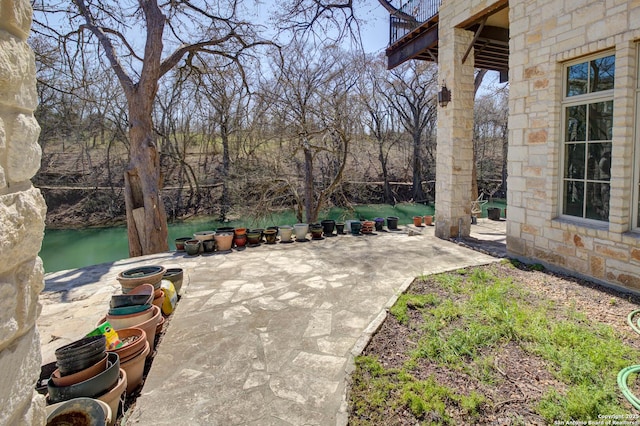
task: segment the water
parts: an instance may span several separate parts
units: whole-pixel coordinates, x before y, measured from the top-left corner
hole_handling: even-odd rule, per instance
[[[128,243],[126,226],[119,227],[59,230],[46,230],[40,253],[46,273],[120,260],[128,257]],[[319,219],[333,219],[340,222],[349,219],[371,219],[378,217],[397,216],[400,224],[412,223],[413,216],[434,215],[434,206],[427,205],[402,203],[394,206],[388,205],[360,205],[351,210],[333,208],[325,212]],[[293,211],[286,211],[259,219],[248,219],[221,223],[206,217],[190,221],[169,224],[169,250],[175,250],[174,239],[181,237],[192,236],[194,232],[215,229],[222,226],[260,228],[277,225],[293,224],[297,222]],[[504,209],[505,203],[492,203],[484,206],[484,217],[486,217],[486,208],[494,206]]]

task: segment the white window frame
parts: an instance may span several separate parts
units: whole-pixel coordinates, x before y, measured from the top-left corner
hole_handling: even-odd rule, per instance
[[[558,178],[558,216],[563,219],[583,223],[592,227],[608,227],[609,223],[609,218],[606,220],[601,220],[583,217],[587,215],[585,210],[582,217],[564,213],[565,197],[565,169],[566,135],[566,114],[567,108],[572,106],[585,105],[588,109],[588,105],[597,102],[614,101],[614,89],[611,89],[571,96],[567,96],[568,72],[570,67],[577,64],[587,63],[593,60],[610,56],[614,56],[614,62],[616,55],[615,49],[569,61],[563,64],[561,108],[560,151],[560,158]],[[613,145],[613,140],[607,141],[589,141],[587,136],[585,136],[585,144],[587,151],[589,143],[611,142]],[[585,203],[587,187],[583,188],[583,204]],[[589,131],[587,124],[585,124],[585,133]],[[615,118],[615,102],[613,113]],[[609,216],[610,218],[611,212],[609,207]],[[614,86],[615,88],[615,75],[614,77]],[[581,181],[586,181],[590,179],[584,179]],[[608,184],[611,185],[611,179]],[[588,152],[584,154],[587,156]]]

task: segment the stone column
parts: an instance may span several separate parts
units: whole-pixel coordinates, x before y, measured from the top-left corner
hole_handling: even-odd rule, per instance
[[[462,58],[473,40],[473,33],[465,30],[453,27],[441,13],[439,25],[438,79],[441,86],[444,82],[451,93],[451,100],[447,106],[438,108],[436,181],[436,221],[435,236],[446,239],[469,235],[471,218],[471,195],[473,156],[473,125],[474,85],[473,48],[469,53],[465,63],[462,63]]]
[[[0,424],[33,425],[45,423],[44,398],[35,392],[34,386],[40,372],[41,356],[36,321],[39,311],[38,296],[45,284],[42,263],[38,255],[44,233],[45,204],[39,190],[32,187],[30,180],[40,166],[41,151],[37,141],[40,129],[33,115],[37,102],[34,55],[26,41],[30,31],[32,12],[30,0],[0,0],[0,300],[2,304],[0,311],[0,402]]]

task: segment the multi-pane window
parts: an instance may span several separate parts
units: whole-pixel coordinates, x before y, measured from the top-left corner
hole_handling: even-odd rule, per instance
[[[563,104],[563,119],[564,129],[563,136],[563,163],[562,214],[571,216],[608,222],[609,215],[610,177],[613,118],[613,92],[615,72],[615,55],[609,55],[566,66],[565,90]]]

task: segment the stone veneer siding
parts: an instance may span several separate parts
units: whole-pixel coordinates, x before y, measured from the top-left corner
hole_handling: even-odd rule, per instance
[[[37,102],[34,55],[26,41],[30,31],[32,12],[30,0],[0,0],[0,300],[2,304],[0,311],[0,408],[0,425],[17,424],[32,425],[45,423],[44,398],[34,391],[35,382],[39,376],[41,359],[39,338],[35,323],[39,312],[38,297],[44,286],[43,266],[38,256],[44,232],[45,204],[40,192],[32,186],[30,180],[39,168],[41,152],[37,141],[40,129],[33,115]]]
[[[636,41],[640,39],[640,0],[574,1],[538,0],[510,1],[510,89],[507,246],[510,253],[516,256],[537,260],[548,266],[562,269],[631,290],[640,290],[640,234],[630,232],[632,208],[634,161],[635,91],[637,76]],[[573,218],[563,219],[559,217],[561,210],[560,187],[562,176],[560,166],[562,139],[561,105],[563,88],[563,62],[608,50],[615,53],[616,63],[610,209],[609,223],[590,225]]]
[[[510,36],[510,69],[507,248],[512,256],[636,291],[640,290],[640,234],[630,231],[634,185],[634,159],[640,146],[635,146],[635,91],[638,75],[637,43],[640,39],[640,0],[582,0],[568,1],[546,0],[511,0],[509,4]],[[574,218],[560,218],[560,159],[562,143],[562,114],[563,66],[565,62],[608,50],[616,54],[616,69],[614,100],[614,122],[609,223],[591,225]],[[438,188],[436,206],[436,236],[452,237],[461,216],[467,216],[468,195],[459,186],[471,185],[467,170],[471,165],[464,140],[470,124],[470,117],[461,110],[470,107],[466,93],[470,77],[457,57],[465,37],[456,29],[507,2],[484,0],[444,0],[439,14],[439,83],[445,80],[452,93],[452,104],[438,110]],[[462,235],[466,235],[466,218],[463,218]],[[452,144],[452,150],[442,144]],[[466,168],[459,160],[468,163]]]

